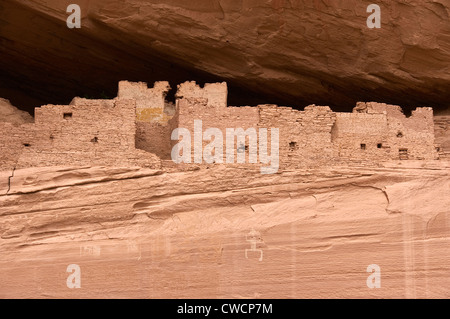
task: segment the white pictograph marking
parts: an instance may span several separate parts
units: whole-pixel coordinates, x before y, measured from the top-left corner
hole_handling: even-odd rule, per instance
[[[259,252],[260,256],[259,261],[263,261],[263,253],[262,249],[257,249],[257,244],[263,243],[263,241],[259,232],[253,229],[247,234],[246,238],[246,242],[250,242],[251,248],[249,249],[245,249],[245,256],[248,260],[248,252]]]

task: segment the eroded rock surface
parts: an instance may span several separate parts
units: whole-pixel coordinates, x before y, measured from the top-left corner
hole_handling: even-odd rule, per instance
[[[64,168],[16,170],[9,186],[7,173],[1,176],[1,188],[9,187],[8,195],[0,195],[0,297],[84,297],[93,298],[118,297],[155,298],[302,298],[320,297],[443,298],[448,297],[450,198],[449,168],[444,163],[427,168],[422,164],[409,162],[409,168],[382,168],[357,172],[353,169],[287,172],[264,176],[255,171],[219,168],[178,173],[164,173],[160,171],[124,168]],[[66,286],[67,266],[78,264],[81,270],[81,289],[70,289]],[[381,289],[369,289],[366,284],[368,265],[377,264],[381,269]],[[256,240],[256,249],[252,249],[252,240]]]
[[[450,196],[448,116],[435,117],[436,142],[442,161],[403,161],[388,163],[379,168],[362,167],[281,171],[273,175],[261,175],[259,170],[215,167],[183,171],[124,167],[48,167],[0,171],[0,298],[335,298],[449,298]],[[166,78],[174,89],[176,84],[196,78],[197,83],[227,81],[230,85],[230,105],[269,103],[301,107],[312,103],[331,106],[334,111],[350,111],[357,101],[376,101],[412,107],[429,106],[441,112],[449,107],[450,94],[450,4],[448,0],[377,1],[382,10],[382,29],[371,30],[366,27],[367,6],[374,1],[232,0],[155,0],[78,0],[11,0],[0,2],[0,72],[0,94],[24,110],[50,103],[68,104],[73,96],[105,98],[116,96],[118,80],[145,81],[151,83]],[[26,126],[32,118],[13,108],[7,100],[0,99],[0,120]],[[67,5],[75,2],[82,7],[82,29],[70,30],[66,27]],[[368,266],[375,264],[381,267],[381,289],[367,288]],[[69,289],[67,266],[74,264],[81,266],[81,289]],[[154,136],[146,136],[137,143],[144,144]]]
[[[31,123],[34,121],[32,116],[28,113],[20,110],[11,104],[8,100],[1,98],[0,99],[0,122],[4,122],[11,123],[15,125],[19,125],[27,123]]]

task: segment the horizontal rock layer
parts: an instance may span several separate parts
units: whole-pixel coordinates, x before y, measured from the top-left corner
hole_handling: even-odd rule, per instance
[[[285,172],[274,175],[262,175],[257,171],[216,168],[179,173],[127,168],[52,168],[18,170],[0,173],[0,298],[54,298],[67,297],[108,298],[112,297],[161,298],[342,298],[443,298],[448,297],[449,277],[450,184],[448,164],[409,162],[400,165],[372,170],[337,169],[333,170]],[[377,264],[381,269],[381,288],[369,289],[366,284],[368,265]],[[66,270],[70,264],[79,265],[81,270],[81,289],[69,289],[66,284],[69,274]],[[252,237],[257,243],[252,251],[251,244]]]

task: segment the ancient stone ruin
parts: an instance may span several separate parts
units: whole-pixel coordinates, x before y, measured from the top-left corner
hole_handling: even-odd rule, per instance
[[[228,128],[279,128],[279,158],[281,168],[297,168],[355,164],[360,165],[374,165],[380,162],[392,160],[436,160],[442,151],[435,143],[433,111],[430,107],[417,108],[408,118],[399,106],[371,102],[357,104],[352,113],[335,113],[327,106],[309,105],[302,111],[274,105],[265,105],[237,107],[227,106],[227,83],[206,84],[203,88],[193,82],[186,82],[178,86],[175,104],[166,101],[166,94],[170,89],[169,82],[156,82],[153,88],[148,88],[146,83],[121,81],[119,85],[118,97],[111,100],[93,100],[76,98],[68,105],[48,105],[36,108],[34,123],[17,124],[0,122],[0,130],[3,138],[0,142],[0,168],[5,169],[45,166],[104,166],[133,166],[157,168],[170,164],[171,149],[178,142],[171,139],[171,132],[178,127],[193,130],[194,120],[202,120],[204,128],[212,127],[224,130]],[[246,144],[242,151],[249,152]]]

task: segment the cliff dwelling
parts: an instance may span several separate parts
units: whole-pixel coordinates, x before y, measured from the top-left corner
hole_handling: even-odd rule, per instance
[[[151,315],[193,313],[210,318],[243,314],[287,318],[305,308],[293,300],[285,308],[283,299],[399,299],[449,298],[450,290],[450,0],[395,0],[391,1],[329,0],[270,0],[264,1],[212,0],[2,0],[0,8],[0,298],[73,299],[149,299]]]
[[[0,129],[4,138],[0,142],[1,157],[0,166],[5,169],[45,166],[78,165],[134,165],[143,167],[160,168],[170,160],[171,151],[176,142],[170,138],[175,128],[185,128],[193,132],[195,120],[201,120],[205,128],[212,127],[224,130],[228,128],[275,128],[279,129],[279,151],[281,169],[317,167],[336,164],[343,165],[361,164],[371,165],[390,160],[434,160],[439,158],[434,133],[433,111],[430,107],[416,108],[410,117],[406,117],[399,106],[370,102],[357,104],[352,113],[334,112],[327,106],[309,105],[302,111],[275,105],[242,106],[236,107],[227,105],[228,92],[226,83],[211,83],[201,87],[194,82],[185,82],[178,86],[175,105],[168,103],[165,98],[170,89],[169,82],[156,82],[151,89],[146,83],[121,81],[118,90],[118,97],[111,100],[93,100],[75,97],[69,105],[47,105],[36,108],[34,122],[17,126],[10,123],[0,123]],[[237,145],[236,153],[249,152],[248,145]]]

